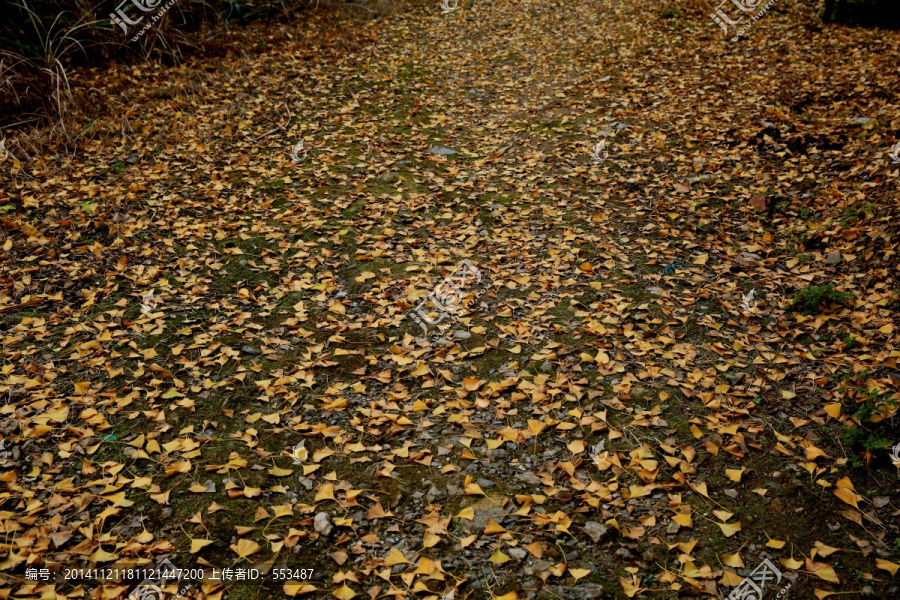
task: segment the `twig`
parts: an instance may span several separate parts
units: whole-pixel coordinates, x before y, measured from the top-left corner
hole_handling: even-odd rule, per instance
[[[254,139],[254,142],[257,142],[263,138],[264,138],[279,130],[283,131],[286,127],[290,125],[292,117],[289,107],[285,106],[288,113],[288,117],[287,121],[285,125],[274,128]]]

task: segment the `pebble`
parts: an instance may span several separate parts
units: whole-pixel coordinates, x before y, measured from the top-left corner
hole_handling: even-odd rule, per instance
[[[444,155],[452,155],[457,154],[457,151],[446,147],[439,146],[435,146],[431,148],[430,147],[429,152],[433,154]]]
[[[584,527],[585,532],[595,543],[599,542],[602,537],[607,534],[608,528],[598,522],[588,521]]]
[[[253,355],[259,355],[261,354],[261,350],[248,346],[243,346],[241,350],[243,353]]]
[[[519,548],[513,548],[509,550],[509,555],[513,558],[520,561],[525,559],[528,553],[525,549]]]
[[[315,531],[324,536],[330,535],[333,530],[333,527],[330,522],[328,514],[324,512],[319,512],[314,519],[314,527]]]
[[[830,253],[829,253],[825,261],[827,265],[834,265],[838,264],[842,261],[842,257],[840,252],[835,251]]]
[[[544,586],[545,591],[564,600],[602,600],[611,597],[601,585],[594,583],[586,583],[575,586],[549,585]]]

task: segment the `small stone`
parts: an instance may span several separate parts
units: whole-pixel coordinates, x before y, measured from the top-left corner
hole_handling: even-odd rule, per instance
[[[733,499],[737,498],[738,494],[737,490],[733,489],[726,489],[724,492],[726,496],[727,496]]]
[[[763,258],[759,255],[754,253],[743,252],[736,257],[737,262],[741,264],[748,265],[752,265],[757,263]]]
[[[825,261],[827,265],[834,265],[838,264],[842,261],[842,257],[840,252],[834,251],[829,253]]]
[[[477,480],[477,484],[482,488],[487,488],[492,487],[497,484],[495,484],[495,482],[489,479],[484,478],[480,478]]]
[[[433,486],[432,486],[426,494],[426,498],[430,503],[434,503],[435,501],[440,500],[446,497],[448,493]]]
[[[859,124],[865,124],[870,122],[874,119],[870,117],[858,117],[854,122],[854,123]]]
[[[518,479],[526,483],[534,485],[541,485],[542,481],[531,471],[527,471],[518,475]]]
[[[553,565],[549,562],[541,559],[538,559],[533,561],[532,565],[535,572],[539,573],[548,569],[548,568]]]
[[[261,350],[248,346],[244,346],[241,350],[243,353],[253,355],[259,355],[261,354]]]
[[[587,583],[576,586],[546,585],[543,589],[553,595],[566,600],[603,600],[610,597],[606,591],[601,585],[594,583]]]
[[[598,522],[588,521],[584,527],[585,532],[595,543],[599,542],[602,537],[607,534],[608,528]]]
[[[513,558],[520,561],[525,559],[528,553],[525,549],[519,548],[513,548],[509,550],[509,555]]]
[[[620,547],[615,551],[615,555],[623,559],[628,560],[632,558],[633,556],[632,552],[628,548]]]
[[[439,146],[435,146],[431,148],[430,147],[429,152],[433,154],[444,155],[452,155],[457,154],[457,151],[446,147]]]
[[[658,296],[662,295],[661,294],[661,288],[657,286],[652,286],[646,289],[650,294]]]
[[[207,480],[203,485],[209,493],[216,493],[216,487],[215,482],[211,480]]]
[[[330,522],[328,514],[324,512],[319,512],[314,519],[314,527],[315,531],[322,535],[327,537],[333,531],[333,527]]]
[[[381,181],[388,183],[393,183],[397,182],[400,178],[399,174],[395,171],[391,171],[377,178]]]
[[[471,338],[471,334],[469,332],[465,331],[454,331],[454,336],[459,339],[467,339]]]

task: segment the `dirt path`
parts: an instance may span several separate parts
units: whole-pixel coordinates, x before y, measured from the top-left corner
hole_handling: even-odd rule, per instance
[[[0,204],[6,204],[2,310],[5,474],[0,476],[7,557],[0,565],[10,597],[41,596],[23,577],[32,564],[120,564],[166,557],[178,567],[239,568],[262,562],[296,570],[287,585],[272,570],[260,580],[164,584],[166,594],[208,598],[341,597],[491,598],[724,597],[766,558],[779,572],[762,597],[823,598],[832,592],[897,596],[899,478],[888,452],[897,441],[896,281],[898,171],[886,154],[899,139],[897,33],[820,26],[807,7],[783,0],[754,24],[747,39],[732,43],[708,16],[712,4],[672,10],[639,0],[632,2],[505,2],[468,4],[445,16],[439,9],[374,21],[365,33],[377,41],[347,55],[312,53],[315,28],[298,30],[292,44],[182,69],[140,68],[96,75],[95,86],[108,91],[117,136],[98,135],[73,159],[3,166]],[[456,279],[465,299],[425,335],[407,315],[467,259],[470,279]],[[837,301],[791,305],[798,290],[834,283]],[[58,598],[79,596],[68,581],[53,586]],[[453,306],[459,300],[445,284],[437,296]],[[103,598],[126,594],[129,586],[107,586]],[[867,426],[846,434],[852,415]]]

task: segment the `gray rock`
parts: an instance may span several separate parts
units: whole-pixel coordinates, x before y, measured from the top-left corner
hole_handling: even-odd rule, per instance
[[[478,480],[477,478],[477,483],[482,489],[491,487],[495,485],[496,485],[494,481],[484,478],[479,478]]]
[[[435,146],[431,148],[430,147],[429,152],[433,154],[444,155],[452,155],[457,154],[457,151],[446,147],[440,146]]]
[[[243,353],[253,355],[259,355],[261,354],[261,350],[248,346],[244,346],[241,350]]]
[[[538,560],[533,561],[532,565],[535,572],[545,571],[553,564],[545,560],[540,559],[536,559]]]
[[[518,475],[518,479],[526,483],[534,485],[541,485],[542,483],[540,479],[531,471],[527,471]]]
[[[611,597],[601,585],[593,583],[586,583],[575,586],[547,585],[543,587],[545,591],[564,600],[603,600]]]
[[[839,251],[834,251],[829,253],[825,261],[827,265],[834,265],[838,264],[842,261],[842,257]]]
[[[866,117],[859,117],[853,122],[856,124],[863,124],[871,122],[874,118]]]
[[[469,332],[465,331],[454,331],[454,334],[456,338],[461,339],[467,339],[471,338],[471,334]]]
[[[657,286],[652,286],[646,289],[650,294],[658,296],[662,295],[661,294],[661,288]]]
[[[395,171],[391,171],[387,173],[378,177],[378,180],[388,183],[393,183],[397,182],[400,178],[399,174]]]
[[[478,510],[476,508],[474,520],[470,522],[462,519],[463,527],[470,532],[483,532],[487,525],[489,519],[499,523],[506,513],[502,508],[496,507]]]
[[[447,494],[445,491],[437,489],[434,485],[429,490],[426,495],[426,499],[431,503],[446,498]]]
[[[743,252],[736,257],[737,262],[741,264],[755,264],[759,262],[762,257],[758,254],[746,252]]]
[[[598,522],[588,521],[584,527],[585,532],[595,543],[599,542],[602,537],[607,534],[608,528]]]
[[[323,536],[329,536],[333,530],[333,527],[330,522],[328,514],[324,512],[319,512],[314,519],[314,530]]]
[[[513,558],[520,561],[524,560],[527,556],[527,550],[520,548],[511,548],[509,551],[509,555]]]

